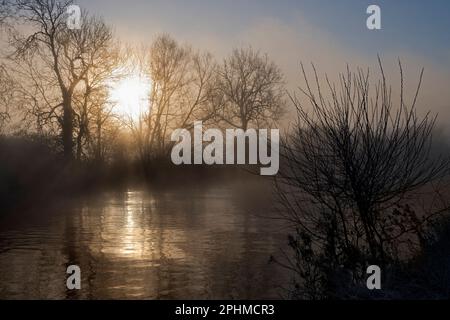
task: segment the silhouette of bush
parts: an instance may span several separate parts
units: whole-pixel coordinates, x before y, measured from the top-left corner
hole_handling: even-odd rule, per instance
[[[365,287],[366,269],[369,265],[377,265],[395,277],[410,259],[421,252],[430,224],[438,217],[447,212],[449,207],[439,188],[449,172],[448,158],[432,155],[432,135],[436,119],[429,114],[419,118],[416,106],[423,70],[412,102],[408,105],[404,96],[402,67],[399,61],[401,83],[398,105],[393,102],[391,88],[387,83],[382,65],[379,59],[381,78],[373,87],[369,78],[369,71],[349,71],[340,75],[338,87],[325,77],[325,91],[313,65],[313,81],[310,81],[303,66],[302,70],[306,88],[301,90],[304,100],[291,95],[291,100],[297,110],[297,121],[282,145],[280,173],[276,180],[277,192],[281,205],[279,213],[297,229],[289,241],[292,251],[281,264],[295,272],[294,288],[290,294],[291,298],[321,299],[371,297],[383,297],[382,292],[371,292]]]

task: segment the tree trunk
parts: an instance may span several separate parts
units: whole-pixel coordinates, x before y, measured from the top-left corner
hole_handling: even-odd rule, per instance
[[[64,154],[64,159],[68,162],[72,162],[74,157],[73,150],[74,146],[73,137],[73,112],[71,104],[71,99],[69,95],[65,93],[63,100],[63,115],[62,134],[62,138]]]
[[[102,163],[103,162],[102,151],[102,124],[100,118],[97,122],[97,136],[96,155],[96,160],[98,163]]]
[[[83,134],[83,129],[80,128],[80,131],[77,137],[77,147],[76,158],[77,162],[81,162],[82,150],[82,141],[84,133]]]

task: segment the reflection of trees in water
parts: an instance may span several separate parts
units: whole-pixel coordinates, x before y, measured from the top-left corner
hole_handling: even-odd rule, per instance
[[[72,221],[65,226],[65,244],[64,253],[70,264],[79,264],[82,270],[83,290],[79,293],[84,297],[112,297],[169,298],[192,297],[224,298],[253,297],[257,294],[265,294],[267,282],[262,280],[264,270],[258,270],[265,265],[270,254],[265,246],[261,251],[261,235],[258,231],[257,222],[250,214],[244,213],[229,203],[229,198],[221,195],[217,197],[206,195],[179,195],[175,201],[173,193],[159,194],[155,197],[139,193],[127,196],[118,200],[106,200],[107,204],[98,206],[90,204],[67,219]],[[67,298],[78,298],[77,293],[68,292]]]
[[[274,273],[268,266],[267,261],[272,251],[277,249],[276,240],[272,226],[248,211],[252,205],[236,201],[227,187],[208,191],[200,190],[189,192],[185,190],[166,192],[136,192],[93,195],[92,199],[76,200],[65,202],[53,209],[36,208],[39,214],[37,219],[42,228],[32,227],[33,232],[27,233],[26,226],[17,226],[18,232],[10,237],[9,242],[1,241],[2,249],[12,248],[0,255],[1,296],[42,298],[48,297],[74,299],[101,298],[242,298],[276,297],[268,280]],[[66,290],[66,267],[73,264],[81,268],[82,290]],[[2,230],[0,240],[5,236]]]

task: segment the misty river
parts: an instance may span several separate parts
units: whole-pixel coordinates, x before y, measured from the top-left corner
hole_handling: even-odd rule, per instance
[[[204,188],[182,187],[168,191],[134,190],[102,193],[68,201],[49,201],[44,210],[41,205],[25,212],[17,212],[2,217],[0,232],[0,299],[31,298],[56,299],[62,298],[91,299],[262,299],[279,298],[283,291],[281,287],[288,280],[284,271],[274,263],[269,262],[271,255],[280,255],[280,249],[286,246],[286,230],[281,223],[269,218],[267,213],[271,200],[269,189],[254,191],[251,186],[245,187],[241,185]],[[82,290],[67,290],[66,285],[66,269],[68,265],[77,265],[81,268]]]

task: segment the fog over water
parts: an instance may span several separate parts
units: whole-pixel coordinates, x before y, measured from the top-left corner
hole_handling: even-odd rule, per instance
[[[278,298],[282,292],[279,285],[284,278],[279,267],[269,262],[270,256],[278,254],[286,242],[286,230],[277,222],[267,218],[270,196],[267,190],[256,190],[246,187],[247,193],[244,198],[234,185],[200,189],[191,188],[180,188],[169,192],[134,190],[93,195],[89,198],[61,202],[56,200],[47,209],[33,208],[19,219],[9,216],[3,218],[0,234],[0,298],[113,298],[118,299],[141,298],[151,299],[194,298]],[[82,290],[68,291],[65,284],[67,266],[73,264],[80,265],[82,277]]]

